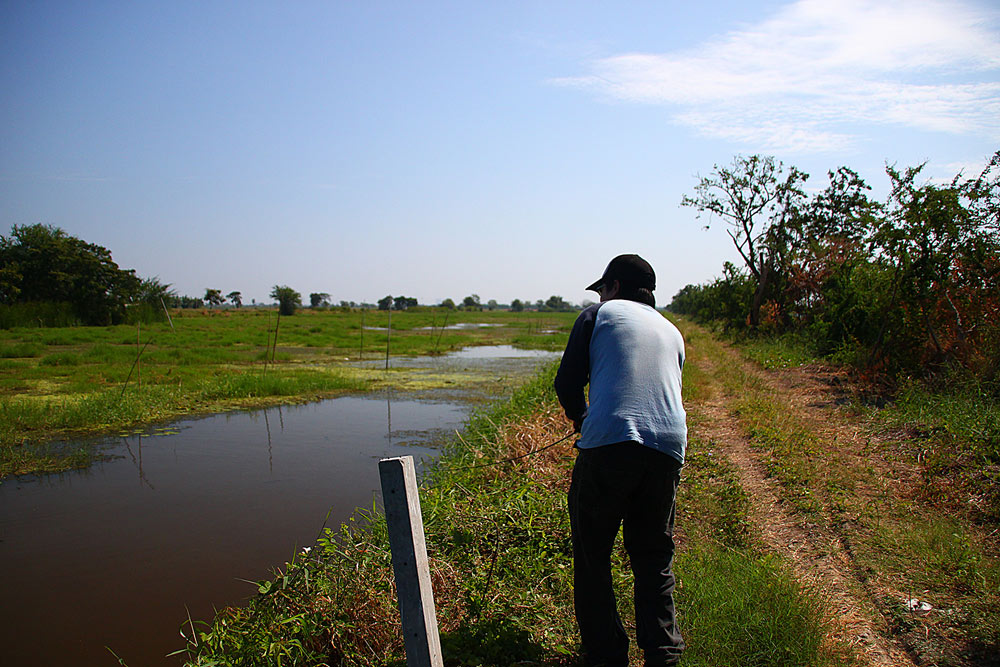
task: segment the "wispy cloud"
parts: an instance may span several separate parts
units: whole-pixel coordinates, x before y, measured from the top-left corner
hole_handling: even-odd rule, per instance
[[[773,151],[816,152],[844,150],[859,139],[857,124],[893,125],[947,133],[980,135],[992,141],[1000,140],[1000,31],[997,27],[998,13],[948,0],[798,0],[759,24],[726,34],[690,50],[657,54],[627,53],[593,61],[590,74],[554,80],[556,84],[582,88],[619,101],[664,105],[672,109],[676,122],[693,127],[704,135],[734,140]]]

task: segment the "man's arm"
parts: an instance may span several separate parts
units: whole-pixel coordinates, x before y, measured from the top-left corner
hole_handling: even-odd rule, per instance
[[[589,381],[590,364],[589,357],[590,342],[593,332],[596,315],[600,304],[595,304],[582,312],[574,324],[556,376],[554,385],[559,400],[568,418],[573,422],[575,430],[579,431],[587,412],[587,406],[584,389]]]

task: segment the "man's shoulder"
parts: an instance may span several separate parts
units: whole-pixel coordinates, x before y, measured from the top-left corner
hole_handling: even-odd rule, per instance
[[[648,305],[640,302],[623,299],[616,299],[597,305],[606,306],[601,311],[600,321],[617,324],[627,324],[633,328],[662,330],[679,333],[674,324],[659,311]]]
[[[660,315],[655,309],[643,303],[626,299],[614,299],[595,305],[603,307],[602,313],[606,316],[635,318],[653,315]]]
[[[584,308],[579,314],[576,320],[576,326],[580,326],[584,323],[590,322],[591,323],[596,319],[598,311],[605,303],[596,303]]]

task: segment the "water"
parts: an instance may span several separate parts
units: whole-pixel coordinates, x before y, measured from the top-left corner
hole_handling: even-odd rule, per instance
[[[464,348],[448,355],[445,359],[458,360],[487,359],[518,359],[541,360],[552,358],[560,354],[544,350],[529,350],[516,348],[510,345],[496,345],[494,346],[481,346]]]
[[[390,357],[389,364],[391,368],[423,368],[439,371],[467,370],[496,371],[522,375],[534,369],[540,362],[557,358],[561,353],[544,350],[533,350],[516,348],[510,345],[468,347],[438,356]],[[384,367],[386,361],[382,358],[351,362],[355,365],[374,367]]]
[[[339,525],[358,507],[371,507],[378,484],[377,460],[387,456],[412,455],[417,459],[434,456],[433,441],[462,424],[468,408],[456,404],[380,398],[345,397],[314,404],[216,416],[177,424],[177,435],[108,440],[102,445],[116,458],[83,471],[38,478],[22,478],[0,484],[0,566],[4,574],[0,635],[6,665],[117,665],[107,646],[132,665],[170,664],[163,657],[184,644],[177,632],[189,608],[194,619],[211,619],[214,607],[240,602],[254,593],[254,587],[237,579],[259,580],[317,537],[329,508],[331,525]]]
[[[465,322],[448,325],[443,327],[418,327],[419,330],[471,330],[479,328],[504,327],[505,325],[501,323],[483,323]]]
[[[143,434],[101,440],[99,446],[112,458],[86,470],[57,475],[9,479],[0,484],[0,567],[4,580],[0,595],[0,663],[15,665],[119,665],[108,647],[131,666],[180,664],[181,658],[166,659],[165,655],[184,646],[179,630],[189,614],[196,620],[211,620],[217,608],[244,602],[257,588],[246,582],[263,579],[316,538],[330,509],[329,525],[338,526],[360,507],[371,507],[379,485],[377,459],[410,454],[418,461],[435,457],[441,439],[463,423],[470,409],[466,403],[422,400],[385,393],[379,396],[349,396],[306,405],[225,414],[150,428]],[[519,351],[475,349],[429,360],[392,360],[408,364],[431,363],[521,373],[549,355]]]

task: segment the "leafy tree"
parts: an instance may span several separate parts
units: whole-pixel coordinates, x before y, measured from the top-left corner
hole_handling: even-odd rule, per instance
[[[970,212],[983,230],[994,234],[996,238],[1000,238],[1000,149],[994,154],[986,167],[979,176],[966,182],[963,186],[963,195],[968,198]]]
[[[804,236],[814,240],[823,241],[834,240],[854,242],[864,241],[873,230],[881,208],[878,203],[870,200],[866,193],[871,189],[857,173],[850,169],[842,166],[836,172],[828,171],[829,183],[826,189],[815,196],[801,211],[802,216],[801,227]]]
[[[329,305],[330,294],[326,293],[310,293],[310,304],[311,308],[320,308],[318,307]]]
[[[136,303],[147,303],[159,307],[162,299],[163,304],[171,304],[177,297],[176,292],[170,289],[170,284],[161,283],[158,277],[151,277],[153,278],[142,279],[132,299]]]
[[[786,174],[782,163],[769,156],[752,155],[748,157],[737,155],[729,168],[715,165],[711,176],[701,178],[695,189],[695,197],[684,196],[681,204],[719,217],[728,226],[727,232],[756,283],[756,288],[749,309],[750,326],[755,327],[760,323],[760,309],[775,271],[785,268],[794,237],[793,223],[798,220],[797,209],[805,195],[799,187],[809,176],[791,166]]]
[[[378,301],[378,309],[387,311],[391,309],[394,300],[391,295],[387,295]]]
[[[511,312],[523,312],[524,308],[523,302],[519,299],[514,299],[511,303]]]
[[[785,199],[773,199],[771,208],[757,212],[767,231],[755,222],[729,232],[746,262],[740,270],[727,262],[723,277],[703,286],[689,285],[676,294],[670,308],[701,320],[720,321],[728,328],[744,326],[747,302],[761,307],[753,324],[762,332],[797,332],[819,352],[849,359],[889,381],[896,375],[974,379],[976,386],[1000,395],[1000,166],[999,151],[979,177],[963,180],[961,173],[949,183],[922,182],[923,165],[902,169],[886,167],[892,190],[884,203],[873,202],[868,195],[869,187],[846,166],[830,173],[830,185],[809,200],[795,192],[798,180],[770,178],[760,191],[787,185]],[[731,184],[751,182],[734,177],[701,184],[707,188],[686,203],[731,215],[727,222],[746,220],[731,213],[760,194],[751,187],[750,194]],[[719,183],[729,184],[730,200],[721,200]],[[765,291],[761,280],[764,267],[772,271]],[[770,173],[756,164],[757,175]]]
[[[490,299],[487,303],[487,309],[491,311],[497,310],[498,306],[498,302],[494,299]]]
[[[869,260],[866,245],[881,222],[882,206],[868,197],[869,186],[852,170],[842,166],[835,172],[828,172],[830,185],[799,210],[799,220],[795,227],[801,237],[787,266],[782,297],[788,327],[808,328],[819,352],[825,354],[865,334],[873,325],[872,292],[858,289],[863,275],[869,275],[865,267]]]
[[[196,309],[205,307],[202,299],[188,296],[180,296],[171,301],[167,301],[169,306],[178,307],[186,309]]]
[[[286,285],[279,286],[275,285],[272,290],[270,297],[278,301],[279,305],[279,313],[282,315],[293,315],[297,307],[302,305],[301,294]]]
[[[203,299],[211,305],[217,307],[221,305],[225,300],[221,293],[221,290],[217,289],[206,288],[205,295]]]
[[[480,298],[477,294],[473,294],[468,296],[463,299],[463,309],[468,310],[482,310],[482,306],[480,302]]]
[[[393,309],[400,311],[417,306],[418,302],[416,298],[402,296],[394,297]]]
[[[538,309],[547,312],[564,312],[574,310],[574,307],[560,296],[552,295]]]
[[[52,226],[36,224],[24,226],[14,225],[9,237],[0,236],[0,302],[7,305],[49,302],[68,303],[79,320],[87,324],[103,325],[124,321],[126,304],[136,296],[141,282],[132,270],[119,269],[107,248],[86,242]]]
[[[446,298],[441,302],[440,306],[447,309],[452,310],[456,308],[455,302],[450,298]]]
[[[170,289],[170,285],[160,282],[158,277],[140,279],[139,285],[129,301],[126,319],[127,323],[164,321],[167,317],[163,309],[169,305],[176,305],[177,297],[176,293]]]
[[[996,278],[1000,269],[1000,241],[992,230],[990,215],[982,216],[982,209],[973,207],[976,193],[956,177],[950,185],[917,184],[916,180],[924,165],[899,171],[886,167],[892,186],[883,223],[872,239],[877,257],[890,264],[894,276],[888,306],[885,311],[883,333],[894,319],[887,339],[881,331],[875,346],[909,350],[916,356],[899,360],[909,366],[926,366],[968,357],[970,345],[995,323],[1000,313]]]
[[[728,330],[744,326],[746,322],[746,304],[753,293],[754,287],[752,279],[748,277],[746,269],[742,270],[730,262],[725,262],[722,277],[707,285],[687,285],[674,296],[669,308],[673,312],[689,315],[701,321],[709,322],[718,321],[723,323],[724,328]]]
[[[240,291],[233,291],[226,295],[228,300],[234,304],[239,309],[242,305],[242,295]]]

